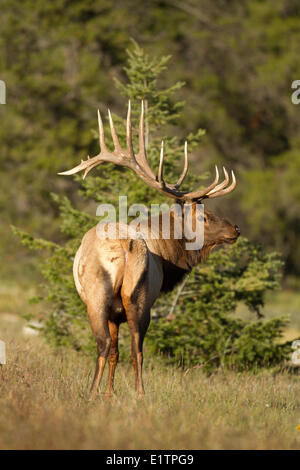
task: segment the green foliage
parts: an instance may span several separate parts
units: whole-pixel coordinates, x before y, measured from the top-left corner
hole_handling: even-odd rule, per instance
[[[265,292],[278,287],[278,273],[281,263],[275,254],[264,254],[261,249],[243,239],[232,248],[220,250],[211,256],[208,263],[195,269],[185,282],[184,290],[172,293],[159,300],[155,308],[156,318],[149,333],[148,345],[156,353],[161,353],[169,361],[189,365],[203,363],[207,370],[221,365],[234,366],[240,369],[256,366],[264,366],[279,363],[285,356],[287,348],[276,344],[276,340],[280,337],[285,321],[281,318],[266,322],[246,323],[239,319],[233,319],[230,315],[235,309],[237,302],[242,302],[259,314]],[[40,239],[36,239],[23,232],[14,230],[26,245],[34,249],[47,249],[49,254],[42,264],[42,273],[46,281],[43,287],[48,307],[41,313],[44,323],[43,331],[48,340],[58,345],[70,346],[79,350],[90,351],[93,343],[86,318],[85,308],[75,290],[72,275],[72,261],[83,234],[97,222],[95,217],[74,208],[68,198],[53,195],[54,200],[59,206],[61,230],[68,239],[64,246]],[[158,160],[158,134],[164,136],[163,125],[171,125],[184,103],[172,104],[170,98],[182,83],[166,88],[159,87],[158,78],[170,58],[150,58],[136,43],[129,52],[129,59],[126,71],[129,83],[125,84],[117,83],[122,93],[134,100],[132,109],[136,109],[136,99],[145,99],[147,103],[147,118],[154,117],[149,127],[147,152],[153,168]],[[141,182],[131,172],[109,165],[100,165],[101,176],[94,178],[90,176],[81,185],[80,194],[93,204],[104,202],[117,203],[117,196],[127,194],[129,203],[161,201],[161,197]],[[175,178],[178,173],[178,161],[182,160],[183,141],[176,135],[166,140],[167,146],[167,176]],[[204,131],[200,130],[188,136],[190,147],[194,148],[200,141]],[[115,116],[120,141],[124,141],[124,120]],[[170,323],[165,318],[166,308],[171,302],[173,306],[175,319]]]
[[[300,249],[298,241],[298,234],[300,227],[300,191],[298,177],[300,170],[300,156],[298,151],[294,150],[290,150],[273,159],[270,163],[270,168],[266,170],[259,169],[246,171],[243,177],[246,191],[248,195],[242,199],[242,206],[248,220],[251,220],[251,227],[248,233],[253,237],[257,237],[260,231],[260,236],[264,236],[265,243],[281,250],[286,261],[286,269],[288,273],[297,269],[300,258]],[[261,195],[261,190],[266,187],[269,188],[262,199]],[[255,212],[251,212],[251,207],[255,207]]]
[[[173,86],[163,89],[158,82],[161,74],[166,68],[171,56],[150,58],[134,41],[132,48],[127,50],[128,58],[128,65],[125,69],[128,81],[125,85],[116,79],[115,84],[124,96],[132,101],[132,113],[137,124],[139,118],[141,100],[145,101],[145,140],[148,160],[154,169],[159,166],[159,152],[161,140],[164,140],[166,157],[164,168],[167,181],[176,181],[182,169],[183,162],[184,142],[176,135],[164,134],[167,123],[175,124],[184,105],[183,101],[173,103],[172,98],[176,90],[180,89],[185,84],[178,82]],[[80,194],[87,198],[92,198],[99,203],[108,202],[114,203],[117,208],[119,194],[126,194],[128,198],[128,205],[138,200],[145,202],[163,202],[164,198],[153,189],[141,183],[139,178],[133,173],[110,164],[100,167],[101,177],[87,178],[82,184],[83,189]],[[198,146],[205,131],[199,128],[196,133],[190,133],[187,138],[190,152]],[[121,144],[126,145],[125,120],[113,115]],[[191,175],[186,178],[186,186],[190,185],[196,179]],[[134,132],[134,144],[137,149],[137,132]],[[106,133],[108,144],[110,141],[110,132],[108,127]],[[99,139],[96,131],[95,138]]]
[[[167,69],[167,66],[171,56],[164,56],[160,58],[151,58],[141,49],[137,43],[133,41],[134,49],[127,49],[128,61],[128,66],[123,67],[128,79],[129,83],[125,85],[121,83],[118,79],[115,79],[116,88],[120,90],[122,95],[132,100],[145,100],[147,119],[147,126],[150,134],[151,129],[163,126],[169,123],[176,124],[180,114],[180,112],[184,105],[183,101],[172,103],[169,98],[184,86],[185,82],[179,82],[165,90],[160,90],[157,86],[157,81],[160,74]],[[148,110],[148,99],[151,99],[151,106]],[[146,129],[146,141],[149,136]]]
[[[35,238],[23,231],[13,228],[13,232],[19,236],[23,244],[31,249],[48,251],[48,258],[42,258],[41,272],[47,282],[41,286],[44,294],[44,298],[48,303],[48,308],[42,312],[39,319],[44,322],[43,332],[48,339],[56,345],[68,345],[77,349],[89,351],[93,343],[90,333],[85,308],[75,290],[72,272],[72,264],[75,252],[79,245],[84,233],[97,223],[97,217],[74,208],[68,197],[52,194],[52,198],[58,206],[61,232],[68,238],[64,246],[39,238]],[[83,181],[79,176],[75,177],[81,184],[80,194],[93,205],[96,213],[96,203],[109,202],[118,207],[118,196],[126,194],[128,198],[128,204],[138,201],[149,202],[162,202],[162,198],[153,190],[145,185],[133,173],[109,164],[100,167],[101,177],[90,177]],[[154,58],[150,59],[135,43],[132,50],[128,51],[130,60],[127,70],[129,83],[125,85],[118,84],[133,99],[134,84],[139,91],[146,76],[149,87],[146,95],[141,94],[140,99],[147,98],[147,112],[156,117],[156,121],[165,120],[166,105],[170,96],[181,83],[167,89],[158,88],[157,78],[164,69],[169,58]],[[169,174],[173,175],[173,179],[179,170],[174,161],[182,163],[183,145],[177,136],[167,140],[167,145]],[[157,163],[159,144],[158,139],[153,138],[149,143],[147,151],[150,161]],[[125,129],[124,120],[114,115],[118,133],[121,143],[125,141]],[[188,137],[191,147],[195,147],[203,134],[202,129]],[[175,117],[179,106],[168,106],[168,117]],[[139,108],[140,102],[136,100],[133,104],[133,109]],[[155,75],[151,74],[147,75],[149,68],[155,71]],[[156,127],[152,125],[151,130],[155,136]],[[152,102],[150,89],[154,96]],[[106,128],[106,137],[110,131]],[[130,82],[134,77],[137,82]]]
[[[197,152],[189,135],[189,148],[193,153],[191,165],[197,175],[219,162],[235,168],[239,185],[233,198],[222,203],[223,214],[235,213],[245,233],[266,246],[280,250],[286,263],[286,273],[300,275],[299,245],[296,234],[299,230],[299,194],[297,182],[300,116],[299,107],[291,103],[291,83],[300,77],[298,45],[300,41],[300,8],[298,0],[250,0],[225,2],[221,0],[152,1],[120,0],[109,1],[71,0],[1,0],[0,77],[7,85],[7,105],[0,107],[1,176],[0,205],[3,213],[0,224],[1,254],[5,259],[20,262],[20,255],[11,240],[8,228],[11,223],[60,242],[64,239],[57,224],[57,208],[49,198],[49,192],[67,195],[76,206],[81,205],[77,193],[78,185],[71,179],[57,178],[56,173],[64,167],[70,167],[82,158],[96,153],[98,143],[91,138],[91,129],[96,127],[96,112],[98,107],[104,112],[104,103],[125,116],[124,101],[112,85],[114,79],[121,94],[134,100],[133,111],[137,112],[137,101],[151,97],[152,105],[148,108],[149,141],[151,145],[158,136],[164,137],[161,125],[167,124],[167,148],[173,148],[172,138],[178,135],[181,139],[193,129],[206,128],[207,136]],[[113,197],[108,186],[95,179],[89,179],[84,192],[94,199],[98,188],[97,200]],[[125,51],[131,44],[130,37],[147,48],[148,58],[136,46],[124,71]],[[166,160],[170,178],[180,165],[182,146],[171,161]],[[150,190],[140,187],[133,175],[131,197],[137,193],[141,199],[149,197]],[[128,185],[127,176],[119,169],[114,169],[112,175]],[[157,86],[157,74],[164,71],[168,64],[168,72],[161,77],[162,89]],[[155,165],[158,153],[149,149],[150,160]],[[107,166],[103,171],[104,183],[109,181],[110,171]],[[125,74],[129,75],[129,86],[122,85]],[[189,104],[181,114],[183,100]],[[6,275],[13,263],[6,262]],[[163,57],[153,63],[153,55]],[[167,62],[171,53],[173,58],[172,63]],[[182,89],[182,79],[187,85]],[[176,132],[172,127],[176,120]]]

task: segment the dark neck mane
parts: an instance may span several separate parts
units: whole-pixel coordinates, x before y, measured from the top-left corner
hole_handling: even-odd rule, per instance
[[[162,264],[163,268],[163,279],[162,292],[168,292],[174,289],[177,284],[181,282],[185,275],[189,274],[194,266],[206,260],[207,257],[210,251],[211,247],[204,246],[201,250],[194,252],[187,252],[185,267],[180,267],[180,265],[171,262],[164,259]]]
[[[183,269],[167,261],[163,261],[163,282],[161,290],[163,292],[169,292],[173,290],[178,283],[180,283],[184,276],[188,274],[192,270]]]
[[[161,230],[157,230],[157,237],[151,237],[145,240],[149,249],[154,256],[157,256],[161,259],[163,271],[163,280],[162,291],[165,292],[171,291],[183,278],[187,274],[191,271],[193,267],[206,259],[210,251],[213,246],[205,245],[199,250],[186,250],[186,243],[189,241],[184,238],[172,238],[172,230],[170,238],[163,238]],[[145,224],[148,228],[150,225],[150,219],[148,219]],[[156,216],[159,222],[156,226],[160,226],[160,216]]]

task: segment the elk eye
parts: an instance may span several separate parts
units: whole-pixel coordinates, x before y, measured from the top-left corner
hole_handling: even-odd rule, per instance
[[[205,215],[204,217],[204,221],[206,224],[207,221],[207,217]]]

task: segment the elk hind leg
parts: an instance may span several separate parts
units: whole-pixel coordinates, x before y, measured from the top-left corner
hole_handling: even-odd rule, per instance
[[[88,305],[88,314],[93,334],[96,340],[97,346],[97,358],[95,372],[90,394],[90,399],[93,399],[97,393],[98,388],[100,384],[108,355],[110,351],[111,345],[112,342],[108,325],[108,321],[109,309],[106,304],[102,304],[102,307],[99,307],[99,302],[95,302],[95,303]]]
[[[137,240],[131,240],[129,244],[122,288],[121,291],[121,296],[126,315],[126,318],[130,329],[131,341],[132,362],[134,368],[136,389],[139,396],[144,395],[144,391],[142,375],[143,355],[143,342],[150,320],[150,310],[147,306],[148,301],[147,297],[148,293],[148,269],[149,265],[148,250],[144,240],[139,239]]]
[[[111,344],[109,356],[109,367],[108,380],[107,387],[105,395],[107,396],[111,396],[113,391],[114,379],[115,371],[117,364],[119,355],[118,346],[118,338],[119,326],[116,322],[109,321],[108,323],[111,340]]]
[[[134,370],[135,376],[135,387],[137,392],[140,397],[144,395],[144,389],[142,372],[143,364],[143,344],[144,340],[150,321],[150,312],[145,311],[140,314],[136,311],[136,307],[132,305],[132,308],[128,308],[126,313],[127,315],[131,338],[131,352],[132,362]]]

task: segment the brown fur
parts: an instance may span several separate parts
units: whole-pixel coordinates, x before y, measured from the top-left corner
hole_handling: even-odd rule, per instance
[[[143,353],[143,342],[150,320],[150,309],[160,293],[172,290],[181,279],[198,263],[205,260],[212,248],[224,242],[233,243],[239,235],[237,227],[206,210],[204,226],[204,245],[202,249],[197,251],[189,251],[185,249],[186,239],[163,239],[160,230],[158,239],[150,238],[104,240],[97,237],[96,226],[86,233],[74,260],[74,275],[76,287],[80,296],[86,304],[92,331],[97,343],[98,356],[91,394],[92,398],[96,394],[103,372],[106,360],[109,356],[109,376],[106,394],[111,395],[113,388],[114,374],[118,359],[118,328],[120,323],[127,321],[129,326],[131,338],[132,359],[135,375],[135,385],[140,396],[144,394],[142,375]],[[197,216],[196,204],[193,215]]]
[[[102,376],[106,360],[109,354],[109,377],[107,394],[112,394],[113,380],[117,359],[117,347],[118,325],[126,320],[130,328],[132,352],[132,361],[134,366],[136,387],[140,396],[144,393],[142,380],[143,342],[150,320],[150,310],[161,291],[169,291],[198,263],[206,259],[211,249],[223,242],[233,243],[240,233],[237,227],[207,211],[204,218],[204,244],[201,249],[190,251],[188,244],[194,241],[189,239],[197,222],[204,216],[196,203],[205,199],[216,198],[232,192],[236,186],[234,171],[231,171],[232,183],[225,167],[223,182],[219,183],[219,174],[217,166],[215,180],[205,188],[187,192],[179,189],[188,171],[188,162],[187,141],[184,148],[185,165],[176,184],[168,184],[163,177],[164,144],[161,145],[160,161],[157,176],[150,166],[146,156],[144,117],[145,113],[143,100],[141,104],[141,113],[138,131],[139,151],[134,153],[132,138],[131,113],[131,105],[129,100],[126,124],[126,148],[121,147],[110,111],[108,112],[111,133],[114,145],[114,151],[110,152],[105,143],[104,128],[100,113],[98,109],[98,120],[100,151],[97,155],[82,162],[70,170],[60,173],[62,175],[69,175],[84,171],[84,177],[94,168],[106,161],[131,169],[147,184],[162,194],[177,201],[179,212],[187,208],[192,219],[179,217],[176,207],[155,218],[160,227],[152,226],[150,236],[145,237],[151,219],[141,222],[142,238],[137,240],[135,234],[124,239],[120,236],[113,239],[102,239],[95,228],[87,232],[75,257],[73,268],[74,279],[78,293],[86,304],[92,330],[97,343],[98,357],[91,395],[95,395]],[[170,236],[162,236],[161,222],[163,216],[170,216],[171,232]],[[109,226],[120,231],[124,225],[120,224],[102,224],[101,228],[107,232]],[[176,239],[180,227],[187,238]]]

